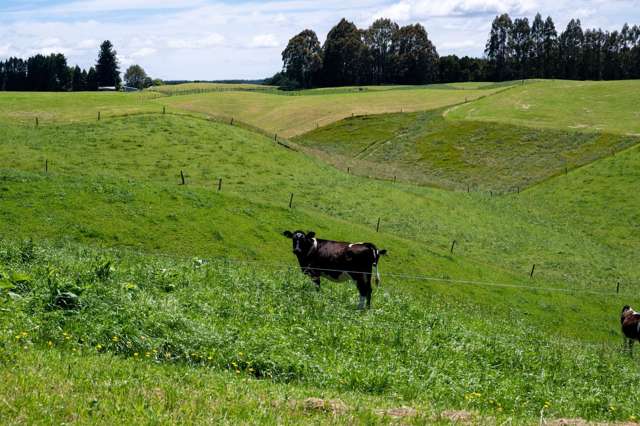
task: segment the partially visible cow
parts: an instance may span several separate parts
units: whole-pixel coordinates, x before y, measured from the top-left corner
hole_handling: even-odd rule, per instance
[[[293,252],[298,259],[302,272],[310,277],[319,290],[321,277],[336,281],[344,281],[350,279],[355,281],[360,295],[358,309],[364,309],[365,299],[368,307],[370,307],[372,291],[371,280],[374,269],[377,283],[379,286],[380,278],[377,267],[380,256],[386,254],[386,250],[378,250],[373,243],[352,243],[317,239],[314,232],[294,231],[296,232],[284,231],[283,235],[292,240]]]
[[[622,309],[620,321],[621,321],[622,332],[626,338],[630,355],[632,356],[633,348],[633,344],[635,340],[640,340],[640,313],[636,312],[630,306],[626,305]]]

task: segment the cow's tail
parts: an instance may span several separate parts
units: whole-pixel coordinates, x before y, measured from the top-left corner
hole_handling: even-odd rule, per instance
[[[388,250],[382,249],[378,249],[374,244],[370,243],[364,243],[372,250],[373,256],[373,263],[372,265],[375,276],[376,286],[380,285],[381,280],[378,268],[378,264],[380,257],[386,254]]]

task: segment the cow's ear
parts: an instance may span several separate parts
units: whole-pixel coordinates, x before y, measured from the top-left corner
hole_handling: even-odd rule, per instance
[[[289,231],[287,230],[283,232],[283,235],[288,238],[292,238],[293,236],[293,234]]]
[[[310,231],[307,234],[307,238],[314,238],[316,234],[314,233],[316,232]]]

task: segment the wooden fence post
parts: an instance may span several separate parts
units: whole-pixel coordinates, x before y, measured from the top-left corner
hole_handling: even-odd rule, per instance
[[[97,118],[98,121],[100,121],[101,115],[100,111],[98,111]]]
[[[48,159],[45,159],[45,173],[48,173]]]
[[[222,178],[219,178],[218,185],[218,191],[221,191],[222,183]]]
[[[536,266],[534,263],[530,274],[530,278],[532,278],[534,274],[534,271]]]
[[[185,179],[182,169],[180,172],[182,185],[185,185]]]
[[[37,116],[35,118],[35,124],[37,128],[39,125],[39,120]]]
[[[380,221],[381,220],[379,216],[377,223],[376,230],[376,232],[379,232],[380,222]]]
[[[453,240],[450,251],[451,256],[453,254],[454,248],[456,244],[456,240]]]
[[[166,112],[166,106],[163,106],[162,114],[164,115]]]
[[[294,194],[292,192],[290,196],[289,206],[290,210],[292,207],[292,202]]]
[[[619,292],[620,286],[620,282],[617,283],[616,293],[618,294]]]

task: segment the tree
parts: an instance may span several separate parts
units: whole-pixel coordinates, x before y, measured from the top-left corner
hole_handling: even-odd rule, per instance
[[[623,41],[621,35],[617,30],[610,33],[605,33],[603,48],[603,78],[606,80],[612,80],[624,78],[622,63],[621,58],[622,60]]]
[[[603,59],[602,55],[605,37],[604,33],[599,29],[597,30],[586,30],[584,34],[583,51],[582,55],[583,59],[583,76],[585,79],[596,80],[602,79],[603,75]]]
[[[559,40],[560,54],[561,77],[576,80],[582,78],[581,68],[582,62],[582,47],[584,39],[584,35],[581,26],[580,20],[572,19],[568,24],[566,29],[561,35]]]
[[[284,73],[289,80],[296,81],[301,87],[308,88],[313,86],[317,81],[318,77],[318,73],[322,67],[322,50],[319,42],[316,33],[307,29],[290,39],[285,49],[282,53],[283,67]]]
[[[107,86],[114,86],[119,89],[121,78],[120,80],[119,68],[117,58],[117,53],[113,47],[112,43],[108,40],[105,40],[101,45],[99,54],[95,69],[98,87]]]
[[[130,66],[129,66],[124,75],[124,79],[127,86],[134,87],[138,89],[143,89],[145,86],[145,80],[148,76],[144,70],[140,65],[135,64]]]
[[[81,70],[77,64],[73,70],[72,83],[72,91],[86,91],[86,73]]]
[[[437,81],[438,77],[438,66],[439,56],[434,46],[430,40],[424,27],[420,24],[403,26],[396,33],[394,37],[391,50],[393,55],[394,73],[396,82],[404,84],[423,84]]]
[[[559,66],[558,61],[558,47],[557,32],[552,18],[548,16],[544,24],[543,33],[543,74],[544,78],[556,78]]]
[[[492,78],[498,81],[508,80],[512,78],[512,72],[510,64],[512,56],[512,46],[510,42],[510,37],[513,26],[511,19],[507,13],[494,18],[491,29],[489,39],[486,45],[485,52],[492,70]]]
[[[338,24],[331,29],[323,46],[324,56],[322,72],[322,79],[324,84],[332,86],[351,85],[360,83],[364,80],[363,76],[365,72],[367,57],[367,51],[362,39],[362,35],[355,25],[343,18]]]
[[[540,78],[544,77],[544,22],[539,12],[537,13],[531,26],[531,38],[530,75],[531,77]]]
[[[87,75],[87,90],[90,91],[97,91],[99,86],[98,81],[98,79],[96,71],[94,67],[91,67],[88,72]]]
[[[399,25],[389,19],[380,19],[376,20],[364,33],[364,42],[368,50],[371,61],[371,81],[376,84],[385,83],[392,81],[392,44],[395,36],[399,29]]]
[[[440,57],[439,62],[439,82],[452,82],[467,81],[462,79],[462,75],[461,71],[460,60],[456,55],[450,55],[446,56]]]
[[[526,79],[529,75],[529,66],[531,55],[532,46],[531,35],[531,31],[527,17],[520,19],[515,19],[513,23],[512,32],[510,38],[511,50],[513,53],[515,76],[521,79]]]

